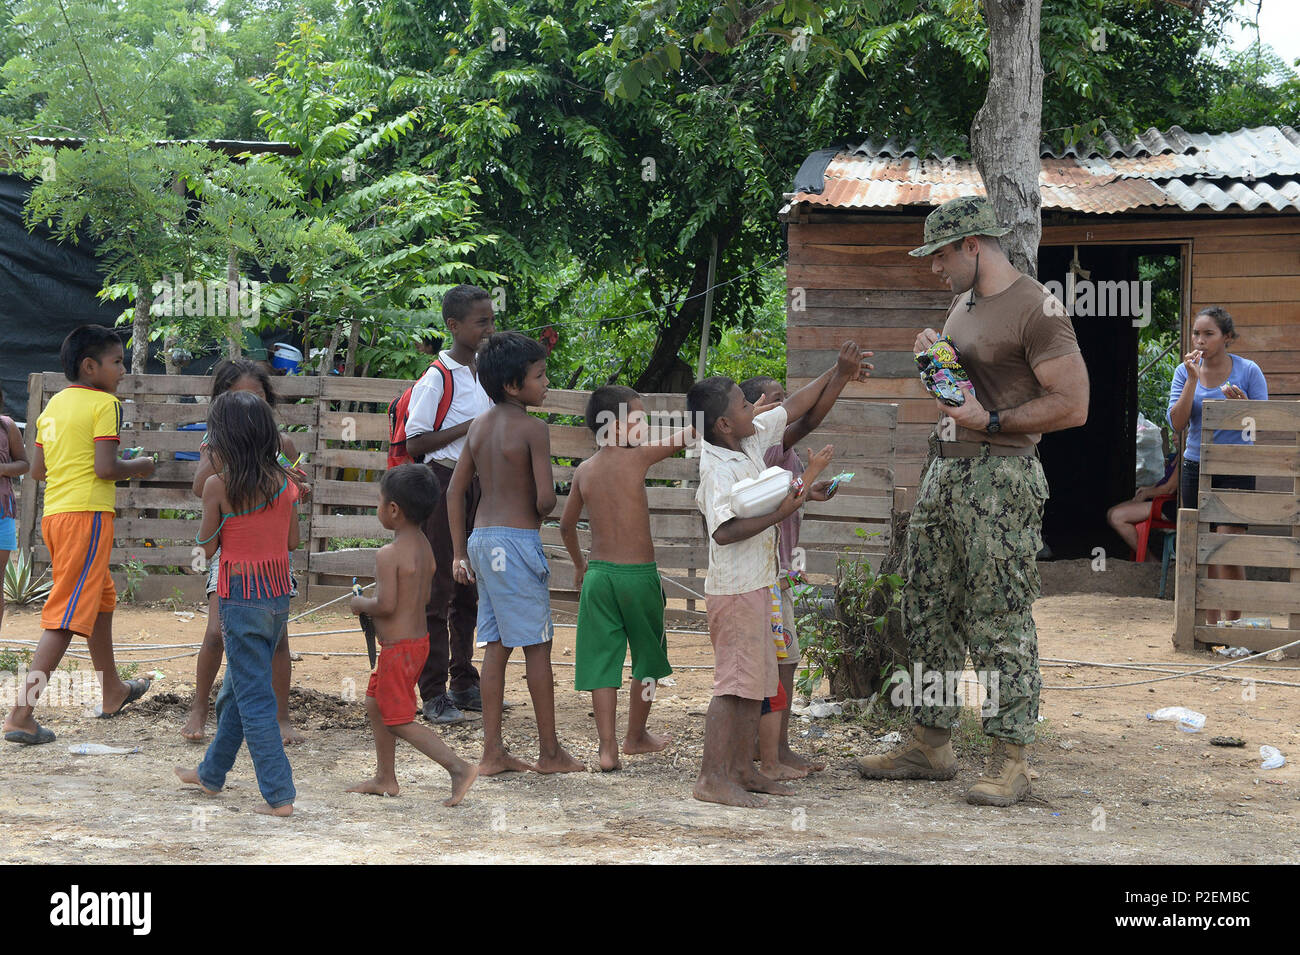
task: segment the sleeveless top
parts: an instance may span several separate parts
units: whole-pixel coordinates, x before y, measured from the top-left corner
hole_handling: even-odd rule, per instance
[[[5,476],[0,478],[0,519],[16,517],[16,510],[11,478]],[[11,454],[9,441],[8,428],[13,422],[8,416],[0,415],[0,463],[9,463],[13,460]]]
[[[293,505],[299,495],[297,485],[286,479],[285,484],[272,500],[262,507],[245,514],[229,514],[221,527],[219,568],[217,592],[219,597],[231,598],[230,582],[231,576],[243,576],[242,593],[234,595],[245,599],[289,595],[291,588],[291,569],[287,541],[291,521],[295,519]]]

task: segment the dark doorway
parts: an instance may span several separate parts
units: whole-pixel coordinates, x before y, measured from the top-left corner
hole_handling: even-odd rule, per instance
[[[1074,274],[1075,299],[1071,319],[1090,378],[1089,421],[1082,427],[1044,435],[1039,448],[1051,495],[1044,512],[1043,537],[1054,558],[1091,558],[1099,546],[1112,558],[1131,558],[1105,520],[1110,506],[1133,497],[1135,490],[1136,454],[1135,446],[1138,405],[1139,335],[1143,301],[1154,307],[1154,290],[1142,284],[1140,261],[1153,256],[1179,256],[1178,246],[1043,246],[1039,252],[1039,280],[1054,290],[1066,288],[1068,275]],[[1103,283],[1125,283],[1125,288]]]

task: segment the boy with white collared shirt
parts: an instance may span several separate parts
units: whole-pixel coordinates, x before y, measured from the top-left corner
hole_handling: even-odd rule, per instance
[[[779,683],[777,658],[771,630],[771,594],[777,575],[776,526],[805,503],[806,489],[790,492],[775,511],[746,519],[736,516],[731,503],[732,488],[739,480],[756,477],[765,469],[764,456],[767,449],[782,442],[788,418],[800,418],[811,409],[835,371],[834,367],[780,404],[751,404],[731,378],[715,377],[696,382],[687,395],[688,408],[702,436],[697,504],[706,519],[709,536],[709,565],[705,586],[710,638],[715,654],[714,695],[707,713],[702,768],[693,793],[697,799],[742,807],[760,807],[766,802],[751,793],[792,794],[791,790],[756,771],[752,760],[763,699],[777,695]],[[857,378],[864,378],[870,366],[862,362]]]
[[[442,352],[413,388],[405,427],[407,453],[430,468],[441,489],[438,504],[422,527],[435,554],[435,571],[426,615],[431,650],[418,680],[425,717],[434,724],[463,722],[465,709],[482,710],[478,673],[471,662],[477,609],[476,586],[456,583],[452,574],[452,546],[447,519],[447,490],[472,420],[493,405],[477,378],[477,352],[495,330],[490,292],[478,286],[461,285],[448,291],[442,301],[443,316],[452,338],[452,346]],[[472,528],[480,491],[475,480],[465,496],[466,523]]]

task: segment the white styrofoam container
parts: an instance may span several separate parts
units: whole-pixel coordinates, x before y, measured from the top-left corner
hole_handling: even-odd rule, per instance
[[[733,510],[738,517],[746,518],[769,514],[777,508],[789,492],[791,480],[790,472],[778,466],[766,468],[757,478],[743,479],[734,485],[731,493]]]

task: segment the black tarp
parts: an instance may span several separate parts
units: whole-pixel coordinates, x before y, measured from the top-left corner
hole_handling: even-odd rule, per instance
[[[113,324],[124,305],[102,303],[95,297],[102,282],[90,244],[57,244],[41,226],[29,233],[23,222],[23,205],[31,189],[28,183],[19,177],[0,174],[0,385],[4,390],[5,412],[21,422],[26,419],[27,379],[30,372],[59,370],[59,348],[64,338],[75,327],[87,323]]]
[[[94,322],[112,327],[128,302],[102,303],[95,297],[103,282],[97,267],[93,244],[83,239],[78,245],[56,243],[42,226],[29,233],[23,222],[23,205],[30,192],[30,185],[18,176],[0,175],[0,384],[4,392],[4,412],[18,421],[25,421],[28,396],[27,382],[30,372],[60,371],[59,352],[62,341],[73,328]],[[220,358],[216,342],[211,350],[181,367],[184,374],[206,375]],[[284,331],[269,331],[260,337],[265,347],[285,340],[301,348],[301,341]],[[156,357],[151,357],[145,369],[149,374],[165,374],[165,365]],[[118,328],[125,342],[129,338],[130,328]],[[260,271],[253,276],[265,280]],[[126,363],[130,366],[130,348]]]

